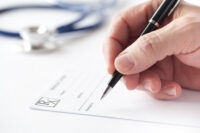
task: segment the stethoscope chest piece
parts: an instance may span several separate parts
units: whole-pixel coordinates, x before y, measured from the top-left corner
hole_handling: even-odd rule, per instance
[[[19,31],[6,30],[0,29],[0,36],[8,37],[22,40],[23,41],[22,45],[20,45],[23,51],[27,53],[38,52],[46,52],[53,51],[60,47],[60,42],[59,37],[64,35],[68,35],[68,33],[73,33],[85,31],[90,31],[95,29],[99,27],[103,24],[104,20],[104,11],[115,4],[115,0],[111,0],[111,2],[107,3],[108,4],[100,2],[96,4],[92,4],[78,3],[74,2],[72,3],[64,2],[61,0],[59,0],[57,3],[44,5],[45,4],[17,5],[8,7],[0,9],[0,14],[6,13],[11,11],[29,9],[45,9],[43,10],[49,9],[60,10],[74,12],[79,13],[78,18],[65,24],[55,27],[54,31],[49,30],[44,26],[32,27],[26,28],[19,32]],[[83,20],[90,18],[93,14],[94,15],[98,16],[97,21],[91,24],[87,25],[82,25],[82,21],[86,22],[88,22]]]
[[[31,27],[23,29],[20,33],[20,35],[23,40],[21,47],[23,51],[28,53],[33,52],[42,52],[51,51],[55,50],[58,46],[56,44],[52,39],[51,37],[53,36],[54,32],[50,31],[44,26],[34,26],[36,27]]]

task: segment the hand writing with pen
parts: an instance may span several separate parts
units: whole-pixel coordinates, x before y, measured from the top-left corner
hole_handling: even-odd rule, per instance
[[[108,65],[108,71],[111,75],[115,69],[124,75],[123,80],[127,88],[131,90],[136,89],[143,90],[155,98],[165,100],[174,99],[180,96],[182,89],[185,88],[196,90],[200,90],[200,14],[200,7],[188,4],[182,0],[180,4],[170,17],[168,17],[160,27],[160,28],[143,36],[139,37],[151,17],[162,1],[163,0],[151,0],[131,8],[117,15],[113,21],[110,31],[105,40],[103,47],[104,55]]]

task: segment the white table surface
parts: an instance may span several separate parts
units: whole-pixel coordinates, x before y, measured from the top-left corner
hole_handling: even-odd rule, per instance
[[[86,70],[91,69],[105,69],[105,64],[101,50],[103,40],[107,31],[112,16],[109,16],[104,26],[97,30],[77,39],[66,41],[64,46],[60,50],[46,54],[25,54],[15,50],[15,45],[20,43],[19,41],[0,37],[0,133],[53,133],[57,132],[62,133],[78,133],[85,132],[89,133],[110,132],[164,132],[200,132],[200,129],[188,127],[180,127],[147,123],[140,123],[132,121],[117,120],[102,118],[60,113],[56,113],[41,111],[30,110],[29,107],[32,101],[40,92],[45,84],[59,73],[69,68],[74,68]],[[23,27],[24,24],[37,24],[41,21],[49,26],[53,26],[59,23],[64,22],[68,19],[64,17],[67,14],[63,13],[52,12],[48,14],[42,12],[38,17],[37,12],[26,11],[26,12],[10,13],[9,14],[0,16],[0,27],[4,27],[18,30]],[[0,7],[3,7],[7,5],[26,2],[26,3],[35,1],[15,0],[0,0]],[[134,1],[119,9],[121,10],[124,8],[141,2],[143,0]],[[192,2],[200,4],[198,0],[189,0]],[[45,16],[48,18],[44,21],[39,19]],[[120,11],[119,10],[115,10],[113,15]]]

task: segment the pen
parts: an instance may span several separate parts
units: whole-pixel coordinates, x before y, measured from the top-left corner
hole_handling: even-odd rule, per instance
[[[180,2],[180,0],[163,0],[162,2],[149,21],[148,25],[146,27],[143,32],[142,32],[140,36],[144,36],[143,35],[155,30],[156,30],[167,16],[171,16],[170,15],[178,5]],[[116,70],[115,70],[114,74],[113,74],[111,79],[101,98],[102,100],[109,92],[117,83],[121,78],[123,75]]]

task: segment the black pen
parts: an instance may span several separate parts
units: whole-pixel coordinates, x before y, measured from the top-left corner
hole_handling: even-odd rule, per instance
[[[178,5],[180,2],[180,0],[163,0],[162,2],[149,21],[148,25],[146,27],[143,32],[142,32],[140,36],[141,36],[157,29],[166,17],[170,15]],[[108,84],[108,85],[101,98],[102,100],[103,98],[104,97],[105,97],[108,93],[116,84],[121,78],[123,75],[116,70],[115,70],[114,74],[113,74],[111,79],[109,83]]]

